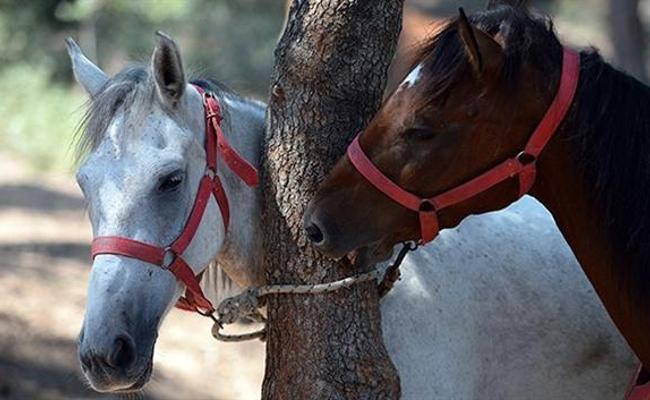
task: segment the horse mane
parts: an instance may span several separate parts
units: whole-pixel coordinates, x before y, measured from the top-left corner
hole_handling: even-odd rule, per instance
[[[79,127],[76,139],[76,159],[80,160],[91,151],[95,150],[104,138],[108,128],[113,120],[119,112],[123,111],[130,117],[143,116],[152,104],[158,100],[155,94],[155,86],[149,66],[142,64],[134,64],[124,69],[116,75],[108,80],[98,93],[91,97],[86,106],[86,110]],[[215,80],[207,78],[195,78],[189,82],[214,93],[219,97],[225,94],[237,97],[235,93],[225,85]],[[222,111],[226,116],[227,110],[222,106]]]
[[[498,84],[507,88],[517,86],[520,82],[519,73],[525,63],[529,63],[546,75],[551,76],[557,73],[557,66],[561,64],[562,46],[554,33],[554,27],[550,18],[531,14],[522,9],[508,6],[499,6],[492,9],[474,14],[470,18],[470,22],[476,27],[492,35],[498,34],[504,46],[504,63],[498,78]],[[423,77],[419,85],[423,106],[431,102],[444,103],[448,93],[465,77],[471,67],[467,53],[459,33],[459,19],[455,18],[416,51],[412,68],[421,63],[427,72]]]
[[[650,194],[650,87],[608,65],[594,49],[581,53],[581,75],[576,100],[561,129],[570,144],[573,159],[588,185],[594,189],[596,207],[608,232],[613,254],[620,267],[612,272],[621,292],[628,292],[641,307],[650,308],[650,210],[647,203]],[[552,22],[548,17],[535,16],[520,8],[500,6],[474,15],[470,19],[474,25],[492,35],[499,34],[504,47],[505,63],[497,80],[506,94],[511,87],[531,82],[521,82],[520,73],[525,65],[532,66],[548,77],[541,90],[557,87],[561,71],[562,45],[555,34]],[[427,72],[422,79],[421,92],[427,97],[420,100],[424,103],[443,102],[447,95],[469,71],[469,61],[458,31],[458,20],[454,20],[419,50],[414,66],[421,63]]]
[[[226,274],[222,266],[218,264],[217,260],[213,260],[206,268],[203,273],[200,283],[205,295],[216,305],[220,303],[227,298],[236,295],[243,290]]]
[[[599,215],[608,232],[610,241],[619,269],[612,271],[621,292],[628,292],[639,305],[650,310],[650,211],[647,200],[650,196],[650,87],[609,65],[596,53],[582,53],[581,78],[574,107],[568,117],[565,132],[570,132],[569,141],[574,161],[594,192]]]

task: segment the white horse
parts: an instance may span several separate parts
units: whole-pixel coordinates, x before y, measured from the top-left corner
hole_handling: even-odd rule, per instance
[[[637,363],[634,356],[609,319],[548,213],[534,200],[526,198],[504,211],[468,219],[459,228],[443,232],[438,240],[408,257],[402,267],[402,279],[381,303],[385,344],[399,371],[404,399],[501,399],[606,400],[621,398]],[[94,234],[124,236],[158,245],[169,243],[183,228],[205,167],[203,106],[199,94],[186,80],[176,44],[163,38],[155,51],[151,67],[130,67],[111,79],[84,56],[71,39],[67,42],[76,78],[93,99],[82,142],[88,153],[76,176],[88,202]],[[86,313],[78,347],[82,370],[92,387],[99,391],[122,392],[140,389],[150,378],[154,345],[161,323],[184,289],[168,271],[132,258],[102,254],[93,260]],[[198,275],[215,257],[228,276],[242,287],[264,284],[260,207],[261,192],[249,188],[222,164],[219,171],[231,206],[231,226],[226,236],[218,206],[212,199],[197,233],[183,257]],[[258,165],[264,129],[264,104],[248,101],[214,84],[201,83],[217,95],[224,110],[223,130],[233,146],[254,165]],[[204,278],[216,275],[212,265]]]

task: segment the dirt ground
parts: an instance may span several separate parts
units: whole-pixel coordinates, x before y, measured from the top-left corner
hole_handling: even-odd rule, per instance
[[[84,384],[78,365],[76,353],[76,338],[82,323],[90,263],[89,258],[90,229],[84,210],[84,204],[71,176],[63,174],[56,176],[40,176],[21,167],[19,163],[0,154],[0,292],[0,399],[109,399],[118,397],[96,394]],[[264,365],[264,345],[259,342],[236,344],[215,342],[210,335],[210,322],[195,315],[174,310],[164,323],[156,349],[153,379],[140,399],[220,399],[227,400],[259,398]]]

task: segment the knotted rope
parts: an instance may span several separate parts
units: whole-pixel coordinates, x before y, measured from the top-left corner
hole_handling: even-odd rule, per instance
[[[217,316],[207,315],[215,321],[211,333],[216,340],[227,342],[236,342],[257,339],[264,340],[266,335],[266,327],[254,332],[242,334],[223,334],[219,332],[224,328],[224,324],[231,324],[243,318],[248,318],[261,323],[266,323],[264,316],[259,312],[259,308],[265,305],[265,296],[280,294],[319,294],[333,292],[360,283],[372,280],[377,280],[383,276],[377,288],[381,298],[389,292],[399,278],[399,266],[409,251],[414,251],[419,246],[415,243],[409,242],[404,244],[393,264],[385,269],[381,268],[331,282],[316,284],[291,284],[269,285],[257,287],[252,287],[237,295],[226,299],[221,302],[216,310]]]

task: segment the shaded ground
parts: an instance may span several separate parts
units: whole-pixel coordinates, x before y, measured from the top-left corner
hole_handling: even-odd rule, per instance
[[[90,230],[84,210],[84,203],[69,176],[34,176],[24,172],[18,164],[0,155],[0,292],[0,399],[67,399],[116,398],[94,393],[83,384],[76,358],[76,339],[82,320],[85,301],[86,282],[89,271],[89,252]],[[165,400],[178,399],[259,399],[264,360],[264,349],[261,343],[232,344],[216,343],[210,336],[210,324],[204,319],[175,310],[165,322],[157,346],[153,381],[147,387],[144,398]]]

